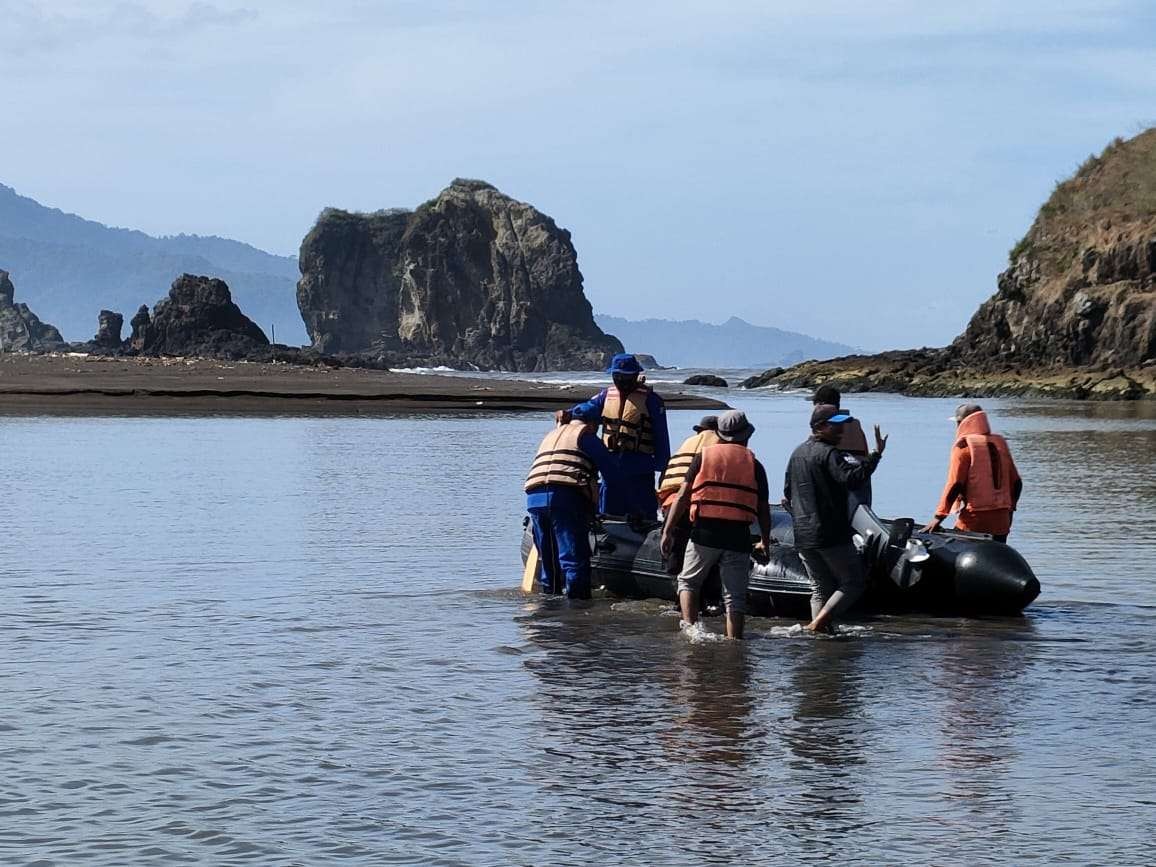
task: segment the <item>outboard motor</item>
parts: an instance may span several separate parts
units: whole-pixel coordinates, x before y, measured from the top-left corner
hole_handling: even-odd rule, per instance
[[[912,538],[915,522],[911,519],[896,519],[885,525],[866,505],[860,505],[852,518],[852,525],[856,534],[854,538],[857,547],[865,554],[869,571],[876,568],[888,575],[894,584],[902,590],[914,586],[922,579],[922,564],[928,560],[930,555],[922,541]]]

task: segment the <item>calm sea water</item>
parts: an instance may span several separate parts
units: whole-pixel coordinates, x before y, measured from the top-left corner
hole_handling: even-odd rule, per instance
[[[663,603],[601,601],[585,606],[528,601],[517,594],[522,475],[548,417],[414,416],[394,419],[0,418],[6,472],[0,637],[0,864],[416,864],[1151,863],[1156,830],[1156,406],[990,402],[1028,484],[1012,539],[1039,573],[1045,591],[1023,619],[980,621],[880,618],[836,640],[792,637],[786,621],[753,620],[753,641],[689,643]],[[928,518],[943,479],[954,402],[864,395],[848,406],[893,435],[874,488],[880,513]],[[798,396],[732,393],[759,428],[753,443],[778,485],[788,451],[804,436],[808,405]],[[698,414],[671,413],[676,441]]]

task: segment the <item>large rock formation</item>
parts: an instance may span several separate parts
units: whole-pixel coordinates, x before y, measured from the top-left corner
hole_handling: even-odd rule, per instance
[[[997,278],[998,291],[978,309],[963,333],[947,348],[900,351],[807,363],[751,378],[744,386],[808,387],[828,381],[846,390],[896,391],[929,395],[1038,394],[1083,398],[1132,398],[1156,396],[1156,128],[1125,141],[1117,138],[1101,155],[1090,157],[1071,178],[1058,185],[1027,233],[1009,254],[1009,267]]]
[[[122,335],[123,323],[123,315],[115,311],[101,310],[98,319],[98,330],[92,341],[95,346],[110,350],[120,350],[123,345]]]
[[[445,364],[507,370],[587,369],[601,367],[622,345],[596,327],[569,233],[530,205],[513,200],[485,182],[459,179],[415,211],[392,210],[360,215],[332,209],[325,210],[301,245],[298,304],[315,349],[325,353],[367,353],[397,364]]]
[[[132,344],[144,355],[199,356],[233,359],[262,358],[269,356],[269,341],[261,329],[242,313],[232,299],[228,286],[221,279],[185,274],[175,280],[167,297],[155,305],[150,318],[141,317],[141,310],[132,320],[133,331]]]
[[[1008,362],[1033,368],[1107,366],[1128,367],[1156,361],[1156,132],[1155,128],[1127,141],[1117,139],[1098,157],[1090,157],[1072,178],[1060,184],[1039,212],[1029,231],[1010,253],[1010,267],[998,277],[998,292],[982,306],[953,346],[965,362],[990,365]]]
[[[0,351],[50,351],[64,348],[65,344],[59,331],[53,326],[43,322],[23,303],[14,303],[15,289],[8,272],[0,269]]]

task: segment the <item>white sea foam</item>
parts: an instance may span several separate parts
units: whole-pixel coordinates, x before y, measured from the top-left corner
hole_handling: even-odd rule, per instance
[[[872,633],[869,627],[858,625],[836,625],[832,635],[810,633],[803,624],[797,623],[790,626],[774,626],[765,634],[773,638],[808,638],[825,639],[834,637],[843,638],[855,638],[864,637]]]
[[[726,636],[720,633],[709,632],[704,626],[702,620],[690,625],[686,621],[680,620],[680,628],[682,632],[688,639],[691,643],[695,644],[720,641],[726,641]]]

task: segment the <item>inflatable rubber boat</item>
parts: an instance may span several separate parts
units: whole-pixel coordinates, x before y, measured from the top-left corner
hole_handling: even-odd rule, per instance
[[[869,509],[861,506],[854,517],[855,543],[863,557],[868,577],[867,591],[858,608],[878,612],[923,612],[941,615],[1016,615],[1040,594],[1040,584],[1028,563],[1015,549],[986,535],[951,531],[924,533],[915,529],[912,519],[881,520]],[[677,599],[676,580],[666,571],[660,551],[661,524],[642,526],[609,519],[596,523],[591,533],[593,585],[623,597]],[[809,617],[810,581],[795,547],[790,513],[776,507],[772,508],[773,540],[768,563],[751,562],[749,593],[752,607],[790,617]],[[522,540],[523,563],[534,543],[527,527]],[[711,605],[709,582],[703,600]]]

